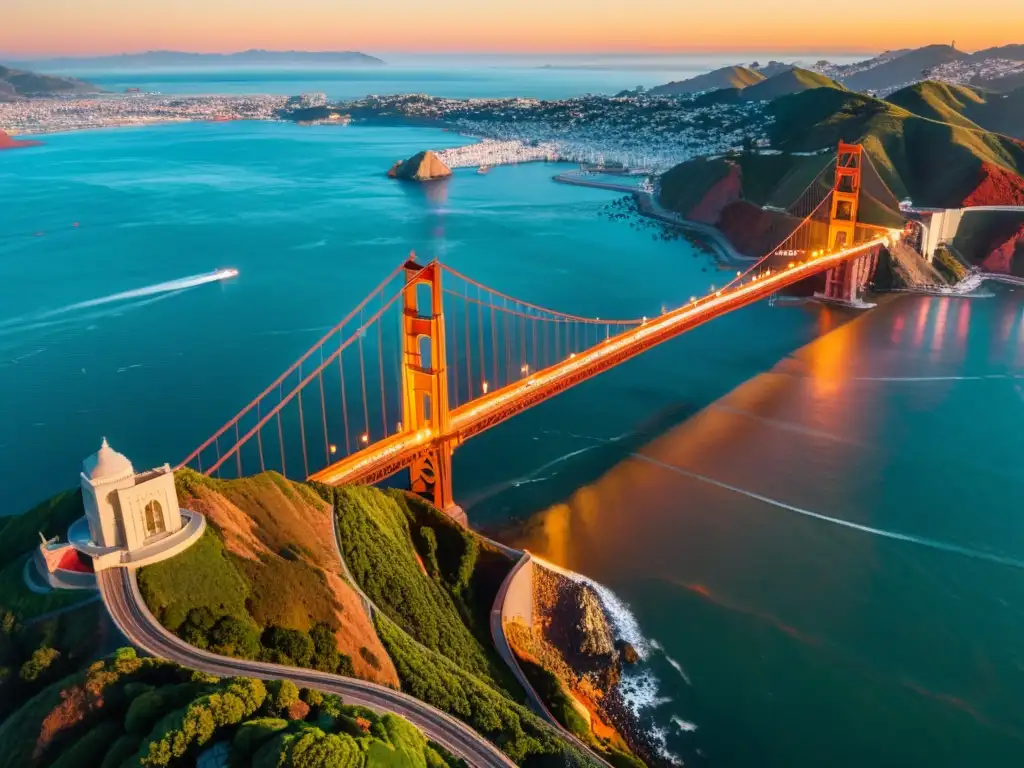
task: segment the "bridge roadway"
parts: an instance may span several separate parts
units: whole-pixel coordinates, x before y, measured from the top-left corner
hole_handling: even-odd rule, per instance
[[[472,766],[500,766],[504,768],[515,765],[496,747],[462,722],[408,695],[380,685],[312,670],[220,656],[192,647],[162,627],[145,605],[138,588],[135,572],[129,569],[113,568],[98,573],[97,578],[101,594],[111,618],[129,642],[151,655],[218,676],[245,676],[263,679],[288,679],[299,685],[341,695],[346,703],[362,705],[379,712],[388,712],[400,715],[422,730],[428,737],[464,759]]]
[[[882,236],[866,243],[823,256],[698,300],[615,336],[585,351],[451,411],[449,433],[443,435],[433,434],[428,428],[414,433],[398,433],[342,459],[308,478],[331,485],[377,482],[406,468],[416,459],[430,453],[439,438],[457,444],[498,424],[545,399],[627,360],[658,344],[726,313],[758,301],[792,284],[850,260],[887,241],[887,236]]]

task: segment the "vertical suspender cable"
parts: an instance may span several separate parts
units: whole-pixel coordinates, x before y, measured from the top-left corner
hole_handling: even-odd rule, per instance
[[[364,417],[364,431],[363,435],[366,439],[365,441],[361,438],[360,442],[367,443],[369,432],[368,403],[365,372],[365,364],[363,346],[363,338],[365,334],[363,327],[363,314],[361,311],[360,316],[360,327],[358,339],[358,344],[360,363],[360,368]]]
[[[346,455],[351,453],[349,426],[349,421],[347,413],[346,392],[345,377],[343,367],[343,361],[344,347],[339,349],[338,359],[340,382],[340,394],[342,409],[344,437],[345,437]],[[344,341],[339,333],[340,343],[343,345]]]
[[[236,441],[235,446],[235,451],[237,470],[237,477],[241,478],[242,476],[241,451],[239,430],[238,421],[236,418],[234,427],[235,431],[235,437]]]
[[[257,442],[260,460],[260,467],[261,473],[266,471],[265,468],[265,464],[262,440],[262,427],[257,430]],[[261,401],[257,401],[257,425],[262,421],[261,414]]]
[[[303,461],[305,474],[305,478],[309,476],[308,456],[306,442],[303,405],[303,391],[301,387],[298,390],[298,404],[300,427],[300,438],[302,446]],[[302,374],[301,363],[299,369],[299,379],[301,383],[303,378]]]
[[[478,340],[481,390],[486,379],[486,366],[483,319],[483,313],[482,292],[478,285],[477,292],[477,299],[478,331],[477,336]]]
[[[320,355],[321,359],[321,369],[318,376],[319,380],[322,422],[326,463],[325,466],[329,466],[331,462],[330,455],[330,444],[328,432],[324,386],[323,377],[323,349],[321,345]]]
[[[464,283],[464,290],[465,296],[463,305],[465,313],[465,345],[467,358],[466,363],[467,402],[473,399],[472,374],[472,362],[471,357],[472,349],[470,329],[470,306],[468,298],[468,283]]]
[[[287,473],[283,435],[282,423],[281,420],[281,409],[278,409],[276,415],[278,433],[281,456],[282,475],[287,477]],[[283,398],[283,394],[282,385],[279,383],[278,387],[279,391],[279,405]]]
[[[491,313],[492,357],[492,366],[493,382],[496,389],[498,386],[498,342],[497,327],[493,297],[490,298]]]
[[[381,293],[381,317],[377,319],[378,335],[379,369],[383,425],[384,429],[384,437],[388,436],[389,432],[388,428],[386,398],[384,373],[383,350],[383,314],[385,302],[383,290]]]
[[[449,392],[449,399],[454,393],[454,401],[456,409],[460,403],[459,394],[459,381],[460,379],[458,369],[459,362],[458,353],[457,313],[454,308],[457,303],[453,302],[452,317],[451,315],[453,333],[449,334],[452,340],[451,360],[448,369],[454,369],[454,377],[453,386]],[[446,339],[448,335],[446,332]],[[447,370],[445,375],[447,376]]]

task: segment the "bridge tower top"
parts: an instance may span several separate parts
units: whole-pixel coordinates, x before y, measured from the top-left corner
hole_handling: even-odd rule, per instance
[[[862,145],[840,142],[838,146],[835,179],[832,192],[832,200],[829,223],[829,234],[828,245],[829,249],[836,249],[853,244],[858,212],[858,208],[861,185],[862,157]]]

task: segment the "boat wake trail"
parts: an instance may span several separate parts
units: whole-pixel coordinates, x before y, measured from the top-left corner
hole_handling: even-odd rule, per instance
[[[955,554],[1024,570],[1024,561],[1013,558],[923,537],[873,527],[821,514],[779,501],[697,473],[692,472],[638,453],[632,453],[631,457],[667,470],[762,502],[783,509],[811,518],[881,537],[915,544],[936,550]]]
[[[208,283],[221,281],[238,274],[235,270],[216,270],[216,271],[190,276],[71,304],[55,309],[15,318],[0,322],[0,328],[26,322],[34,323],[74,312],[119,302],[186,290]]]

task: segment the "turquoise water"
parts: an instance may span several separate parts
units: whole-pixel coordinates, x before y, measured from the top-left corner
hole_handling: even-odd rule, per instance
[[[67,71],[114,92],[134,87],[147,91],[196,94],[225,93],[265,94],[322,91],[331,99],[350,99],[372,94],[421,93],[453,98],[486,97],[526,97],[559,99],[586,94],[613,94],[639,86],[650,87],[695,76],[719,67],[738,63],[735,55],[557,56],[510,56],[506,55],[452,56],[384,56],[389,66],[314,70],[290,68],[246,69],[152,69],[128,72],[121,70]],[[809,52],[792,58],[809,64],[826,57],[839,64],[859,58]],[[771,54],[745,54],[744,60],[765,63],[772,59]]]
[[[1016,513],[1024,493],[1024,473],[1016,454],[1024,421],[1024,307],[1021,292],[995,288],[989,300],[903,297],[854,319],[813,305],[752,306],[679,338],[473,440],[455,456],[455,490],[476,525],[603,582],[628,605],[634,639],[648,657],[630,676],[645,726],[690,766],[1016,766],[1024,750],[1024,529]],[[684,242],[663,242],[599,215],[616,194],[551,183],[556,167],[539,165],[460,171],[446,183],[425,187],[391,183],[383,174],[395,159],[460,140],[434,130],[239,123],[167,126],[50,136],[43,147],[0,155],[0,453],[8,513],[77,482],[78,463],[106,436],[139,466],[178,461],[338,320],[413,249],[523,299],[586,315],[649,315],[703,290],[722,275]],[[235,280],[195,286],[186,279],[221,266],[240,269]],[[140,288],[132,299],[97,301]]]

